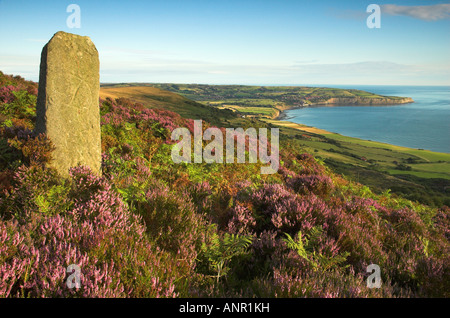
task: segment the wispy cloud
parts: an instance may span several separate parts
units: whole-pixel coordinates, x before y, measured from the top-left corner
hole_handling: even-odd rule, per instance
[[[312,64],[317,63],[320,61],[316,59],[311,59],[313,60],[298,60],[293,62],[296,64]]]
[[[442,4],[419,6],[403,6],[392,4],[381,5],[381,11],[383,14],[408,16],[414,18],[427,21],[434,21],[446,19],[450,19],[450,4]]]
[[[353,74],[372,74],[376,73],[397,72],[402,72],[411,71],[414,66],[385,61],[362,61],[364,62],[346,63],[322,64],[303,64],[297,63],[291,66],[301,72],[308,73],[317,73],[330,74],[334,73]]]
[[[259,84],[263,83],[280,84],[353,84],[357,83],[393,85],[401,83],[405,85],[435,84],[449,85],[449,80],[450,65],[410,65],[386,61],[365,61],[353,63],[309,63],[302,61],[297,61],[289,65],[272,65],[268,64],[260,65],[251,65],[212,63],[184,64],[174,61],[165,61],[164,65],[143,63],[135,65],[114,63],[102,66],[102,81],[111,82],[119,76],[125,82],[129,77],[132,81],[151,82],[189,82],[217,84]]]

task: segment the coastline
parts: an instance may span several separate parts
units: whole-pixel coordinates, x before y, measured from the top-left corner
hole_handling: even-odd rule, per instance
[[[303,147],[307,150],[324,159],[360,168],[354,168],[357,170],[363,167],[376,171],[381,171],[391,176],[400,175],[412,175],[412,176],[426,179],[431,178],[450,180],[450,153],[432,151],[431,150],[405,147],[378,141],[367,140],[343,135],[337,133],[314,127],[283,120],[270,119],[266,118],[265,122],[283,129],[285,134],[299,140]],[[409,158],[410,161],[404,158]]]
[[[280,126],[282,127],[295,129],[301,131],[333,138],[344,139],[352,140],[354,142],[363,143],[369,146],[382,147],[385,149],[397,150],[417,153],[421,152],[425,152],[448,156],[448,160],[450,160],[450,153],[444,152],[440,152],[427,149],[407,147],[384,142],[353,137],[330,131],[316,127],[290,121],[289,122],[290,117],[289,117],[284,114],[276,118],[270,119],[266,119],[265,121],[271,124]]]
[[[296,106],[286,106],[281,109],[275,108],[278,113],[268,119],[272,122],[271,123],[286,127],[293,128],[298,130],[321,135],[338,135],[342,136],[341,134],[316,127],[310,126],[304,124],[288,121],[292,118],[286,114],[287,110],[315,107],[330,107],[353,106],[365,106],[369,107],[374,106],[395,106],[407,104],[415,102],[411,97],[404,97],[397,99],[392,99],[388,97],[382,99],[382,103],[361,103],[360,99],[351,103],[334,103],[337,99],[342,102],[342,99],[337,98],[333,98],[325,102],[315,103],[309,103],[308,105]],[[366,140],[349,136],[344,136],[345,137],[353,139],[387,145],[404,149],[409,149],[414,150],[415,148],[404,147],[376,141]],[[425,150],[428,151],[435,152],[430,150]]]
[[[339,98],[333,98],[328,101],[324,102],[314,103],[310,103],[306,105],[298,106],[286,106],[281,109],[277,108],[275,109],[279,112],[271,119],[278,120],[285,120],[290,118],[285,114],[285,112],[292,109],[296,109],[312,107],[331,107],[354,106],[364,106],[368,107],[377,106],[397,106],[416,102],[412,98],[408,97],[404,97],[397,101],[389,98],[383,99],[382,98],[382,102],[373,103],[373,100],[369,103],[358,101],[345,102],[346,98],[345,99]],[[340,101],[336,102],[336,99]],[[389,99],[389,101],[385,100]]]
[[[308,126],[306,125],[293,122],[287,120],[288,118],[286,119],[272,119],[270,123],[285,127],[292,128],[303,131],[310,132],[308,133],[321,134],[325,135],[338,134],[333,132],[332,132],[322,129],[316,127]],[[352,138],[354,137],[349,137]]]
[[[444,155],[445,157],[450,156],[449,152],[436,151],[428,149],[403,146],[384,142],[367,139],[363,139],[340,134],[341,133],[330,131],[317,127],[307,125],[291,121],[292,117],[287,114],[287,111],[293,109],[299,109],[313,107],[329,107],[352,106],[397,106],[416,102],[413,99],[408,97],[409,98],[401,98],[398,103],[374,104],[344,104],[340,103],[336,104],[326,103],[313,103],[302,106],[288,106],[275,108],[278,112],[273,116],[264,120],[278,126],[295,129],[301,131],[321,135],[332,138],[339,136],[339,138],[346,138],[351,139],[354,141],[360,142],[380,147],[410,152],[427,152]]]

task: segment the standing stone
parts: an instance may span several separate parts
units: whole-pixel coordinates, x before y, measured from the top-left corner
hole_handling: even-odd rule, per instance
[[[37,107],[36,133],[45,133],[55,146],[50,166],[54,167],[62,176],[67,176],[69,168],[80,165],[89,166],[94,173],[100,174],[101,162],[101,143],[99,97],[100,84],[99,79],[99,58],[97,49],[90,38],[58,31],[42,50]]]

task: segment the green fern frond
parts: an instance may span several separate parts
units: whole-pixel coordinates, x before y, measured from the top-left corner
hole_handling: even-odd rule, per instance
[[[323,229],[320,225],[316,227],[312,228],[308,237],[303,237],[301,231],[297,235],[297,240],[293,239],[288,233],[284,233],[287,238],[282,238],[288,248],[297,252],[297,254],[306,260],[316,269],[320,268],[324,271],[340,266],[345,262],[350,254],[348,252],[333,257],[329,257],[315,251],[315,247],[316,247],[319,240],[323,233]]]
[[[300,231],[297,235],[297,240],[295,240],[287,233],[285,233],[286,238],[281,239],[286,243],[286,245],[288,248],[297,252],[299,256],[300,256],[308,261],[310,261],[308,257],[308,254],[303,243],[302,233]],[[308,245],[308,241],[305,237],[306,245]]]
[[[209,238],[208,242],[202,244],[201,250],[201,254],[198,260],[201,264],[205,264],[218,280],[222,277],[227,275],[228,271],[230,270],[229,265],[232,260],[237,256],[246,254],[249,246],[252,242],[252,238],[250,237],[226,233],[221,238],[217,233],[213,233]]]

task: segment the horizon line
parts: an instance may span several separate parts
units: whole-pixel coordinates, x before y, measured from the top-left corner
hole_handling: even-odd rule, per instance
[[[192,83],[182,82],[143,82],[140,81],[136,82],[101,82],[100,85],[127,84],[161,84],[184,85],[198,85],[221,86],[258,86],[265,87],[263,86],[276,87],[290,87],[301,86],[305,87],[324,86],[336,86],[334,85],[343,86],[392,86],[396,87],[398,86],[431,87],[450,87],[450,83],[448,84],[432,85],[434,84],[345,84],[329,83],[325,84],[321,83],[313,84],[268,84],[254,83],[248,84],[236,83],[232,84],[228,83],[217,84],[205,83],[198,83],[190,82]]]

